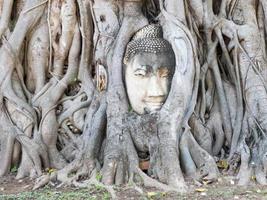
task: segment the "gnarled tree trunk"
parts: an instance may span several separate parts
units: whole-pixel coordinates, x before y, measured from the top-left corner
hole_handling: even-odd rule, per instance
[[[18,1],[0,0],[0,119],[0,176],[6,175],[13,166],[18,168],[17,179],[29,176],[37,178],[35,189],[57,179],[63,184],[73,184],[79,187],[100,182],[106,185],[136,183],[142,182],[146,186],[157,187],[164,190],[187,191],[185,176],[195,180],[216,180],[219,173],[216,163],[219,159],[227,160],[229,167],[228,172],[236,175],[241,185],[249,184],[251,175],[255,175],[257,182],[266,185],[267,159],[267,142],[266,138],[267,124],[266,56],[267,4],[265,0],[238,1],[234,0],[145,0],[122,1],[112,0],[46,0],[22,0]],[[138,30],[151,23],[160,24],[163,29],[164,37],[171,45],[175,54],[176,66],[168,97],[161,109],[156,112],[139,115],[131,110],[125,88],[123,73],[123,59],[127,44]],[[150,162],[146,174],[140,167],[143,158]],[[102,174],[100,181],[98,173]]]

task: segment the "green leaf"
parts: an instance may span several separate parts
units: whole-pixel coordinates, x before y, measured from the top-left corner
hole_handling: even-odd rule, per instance
[[[99,172],[97,172],[96,177],[97,181],[101,181],[102,177],[102,174]]]
[[[16,165],[11,168],[11,173],[16,173],[18,169]]]

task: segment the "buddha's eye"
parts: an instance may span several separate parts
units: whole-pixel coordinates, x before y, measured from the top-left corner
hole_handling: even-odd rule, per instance
[[[135,76],[144,77],[145,77],[147,73],[146,70],[142,69],[137,69],[134,73]]]
[[[170,74],[170,71],[166,68],[161,68],[158,73],[159,73],[159,77],[164,78],[168,78]]]

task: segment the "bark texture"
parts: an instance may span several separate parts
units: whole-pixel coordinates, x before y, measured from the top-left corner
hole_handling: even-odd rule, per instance
[[[41,187],[50,181],[82,187],[97,183],[102,184],[115,196],[111,184],[126,184],[150,186],[166,190],[185,192],[187,188],[185,179],[189,178],[199,182],[204,181],[215,181],[220,173],[216,163],[227,162],[224,172],[236,175],[239,185],[248,185],[254,176],[259,184],[267,184],[267,146],[266,133],[267,129],[266,42],[267,20],[267,4],[265,0],[249,0],[245,1],[231,0],[133,0],[129,1],[105,0],[18,0],[0,0],[0,176],[6,175],[13,167],[17,168],[17,178],[32,177],[37,179],[34,189]],[[169,41],[175,53],[176,65],[169,95],[161,110],[149,114],[139,115],[131,111],[125,87],[123,73],[123,58],[127,44],[136,32],[150,23],[156,23],[162,26],[165,39]],[[141,167],[143,160],[150,162],[145,172]]]

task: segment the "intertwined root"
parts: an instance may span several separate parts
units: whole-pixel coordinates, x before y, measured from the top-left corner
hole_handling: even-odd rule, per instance
[[[182,192],[186,191],[187,187],[181,169],[186,173],[186,175],[196,180],[216,181],[218,174],[217,166],[212,156],[200,146],[190,132],[184,132],[178,144],[166,136],[162,140],[162,135],[160,135],[158,121],[158,113],[147,114],[140,116],[130,112],[126,119],[125,132],[129,131],[137,151],[140,156],[148,155],[149,162],[148,175],[161,182],[167,184],[169,188],[175,188],[176,191]],[[163,134],[168,134],[168,132],[160,132]]]
[[[208,152],[201,148],[199,144],[196,141],[190,132],[186,132],[182,135],[180,143],[181,158],[184,168],[185,173],[193,178],[193,179],[200,180],[202,179],[210,181],[216,181],[218,176],[218,169],[214,159],[213,158]]]
[[[142,7],[148,3],[152,5],[153,1],[144,3],[140,0],[131,1],[81,0],[55,0],[51,1],[33,0],[20,1],[0,0],[0,46],[0,102],[1,106],[0,117],[0,176],[9,172],[12,166],[19,165],[17,178],[29,177],[39,177],[34,189],[41,187],[51,181],[81,187],[85,187],[92,184],[115,184],[134,183],[157,188],[167,191],[172,190],[182,192],[186,190],[183,172],[188,176],[198,181],[202,179],[213,181],[217,178],[218,172],[213,156],[218,155],[224,146],[231,147],[230,157],[235,155],[235,151],[242,141],[240,151],[241,163],[238,177],[240,185],[246,185],[255,179],[258,183],[266,185],[267,159],[266,137],[265,139],[267,110],[265,42],[267,4],[265,0],[240,2],[232,1],[227,5],[226,1],[202,1],[189,1],[190,9],[185,9],[186,5],[175,0],[155,1],[152,10]],[[123,122],[123,115],[128,112],[127,98],[123,82],[122,61],[125,48],[130,39],[135,32],[155,19],[155,13],[160,13],[160,22],[164,29],[164,36],[173,46],[176,56],[177,68],[169,97],[163,107],[164,113],[159,125],[157,120],[150,116]],[[107,65],[105,81],[109,80],[109,87],[94,87],[93,75],[95,70],[94,66]],[[246,138],[251,142],[243,142],[240,135],[249,133],[241,128],[242,121],[246,120],[245,115],[250,115],[253,119],[246,129],[253,129],[254,138]],[[140,170],[138,152],[149,154],[150,160],[149,176]],[[80,83],[78,95],[69,97],[66,90],[75,83]],[[182,130],[191,115],[192,134],[187,130]],[[102,96],[96,90],[108,88],[108,97]],[[44,169],[53,167],[59,170],[43,175]],[[124,128],[124,122],[131,126],[130,133]],[[19,13],[11,13],[15,3]],[[65,137],[58,136],[60,130],[65,133]],[[195,11],[196,21],[192,15],[191,9]],[[204,29],[203,33],[196,29],[200,27]],[[207,48],[207,55],[201,48]],[[62,111],[57,110],[60,106],[64,107]],[[214,15],[214,6],[218,12]],[[20,11],[24,2],[26,6]],[[201,81],[201,92],[198,85]]]
[[[259,141],[259,143],[254,145],[252,148],[249,148],[247,144],[244,142],[240,148],[241,156],[241,165],[239,170],[238,179],[239,179],[238,184],[241,185],[247,185],[251,183],[256,181],[258,183],[262,185],[266,185],[267,184],[266,173],[267,166],[266,139],[262,139],[264,140]]]

